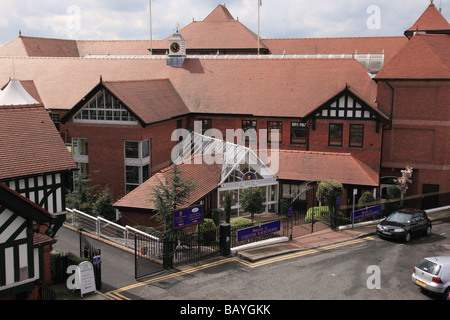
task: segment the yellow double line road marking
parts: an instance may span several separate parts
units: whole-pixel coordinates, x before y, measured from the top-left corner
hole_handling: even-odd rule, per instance
[[[120,294],[120,292],[126,291],[146,285],[157,282],[189,274],[205,269],[227,263],[232,261],[236,261],[240,260],[236,257],[226,259],[199,266],[162,276],[158,277],[138,283],[125,287],[114,290],[105,294],[117,300],[132,300]]]
[[[242,260],[236,257],[233,257],[202,265],[174,273],[158,277],[121,288],[105,293],[108,296],[116,300],[131,300],[120,293],[127,291],[143,286],[165,280],[178,277],[189,274],[212,267],[231,262],[238,262],[250,268],[254,268],[273,263],[286,260],[321,252],[341,247],[373,240],[370,236],[362,238],[346,241],[315,248],[284,255],[269,259],[262,260],[262,261],[253,263]]]
[[[272,263],[291,259],[312,254],[330,250],[333,249],[359,243],[365,242],[374,239],[371,237],[365,237],[357,239],[341,242],[324,246],[311,249],[283,255],[269,259],[266,259],[259,262],[252,263],[241,260],[239,262],[249,267],[253,268],[258,267]]]

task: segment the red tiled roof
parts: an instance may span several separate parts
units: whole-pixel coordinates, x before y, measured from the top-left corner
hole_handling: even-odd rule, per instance
[[[24,176],[75,169],[76,166],[48,114],[43,106],[34,105],[32,106],[18,106],[10,107],[0,106],[0,179],[5,179]]]
[[[79,55],[77,44],[75,40],[56,39],[45,38],[31,37],[20,36],[19,39],[21,39],[29,57],[78,57]]]
[[[33,80],[21,80],[20,82],[25,90],[38,102],[42,105],[42,101],[35,85]]]
[[[374,79],[450,79],[450,35],[442,34],[416,34],[377,75]]]
[[[321,152],[297,151],[279,150],[279,168],[277,176],[281,180],[312,181],[320,181],[332,179],[348,185],[378,186],[379,177],[378,173],[373,170],[363,163],[355,158],[351,154],[345,153],[331,153]]]
[[[150,40],[77,40],[77,44],[79,53],[81,57],[92,55],[148,55],[150,47],[151,47]],[[168,50],[168,40],[153,40],[153,47],[158,48],[164,48]]]
[[[257,39],[257,35],[238,21],[234,19],[226,7],[222,5],[218,5],[203,21],[195,21],[178,31],[186,41],[186,48],[191,49],[242,49],[257,48],[258,44]],[[264,44],[260,42],[260,48],[267,48]],[[171,36],[166,38],[167,41]]]
[[[163,79],[159,80],[125,81],[106,81],[101,83],[126,105],[145,123],[152,123],[164,120],[173,117],[189,113],[188,109],[171,83],[168,79]]]
[[[35,247],[44,246],[42,245],[52,244],[56,242],[57,241],[53,238],[51,238],[51,237],[41,233],[35,233],[37,232],[33,233],[33,246]]]
[[[433,3],[431,3],[419,18],[404,34],[412,33],[418,31],[427,31],[450,30],[450,24],[445,18],[439,11]]]
[[[155,57],[154,59],[97,59],[75,58],[15,58],[16,75],[33,79],[36,87],[46,108],[68,110],[74,106],[89,92],[96,86],[101,74],[104,81],[152,79],[169,79],[191,113],[253,114],[257,116],[271,116],[302,117],[308,114],[348,85],[358,92],[361,98],[369,103],[375,101],[376,85],[367,74],[367,70],[354,59],[292,59],[288,58],[270,59],[186,59],[182,68],[167,67],[165,59]],[[0,68],[10,67],[10,58],[0,58]]]
[[[194,189],[187,200],[188,204],[186,206],[194,204],[202,198],[217,188],[220,181],[221,173],[221,164],[207,164],[202,161],[201,165],[193,163],[189,164],[184,163],[179,165],[182,179],[190,180],[196,185]],[[134,208],[152,210],[156,210],[152,199],[153,188],[160,185],[160,181],[165,184],[166,179],[170,173],[170,167],[169,167],[154,175],[140,186],[129,193],[115,203],[114,206],[120,208]]]

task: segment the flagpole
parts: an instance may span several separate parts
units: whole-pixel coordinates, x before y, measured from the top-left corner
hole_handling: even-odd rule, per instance
[[[149,0],[149,4],[150,18],[150,54],[153,55],[153,51],[152,36],[152,10],[151,6],[152,8],[151,1],[153,0]]]
[[[258,2],[258,55],[260,55],[260,14],[261,0],[257,0]]]

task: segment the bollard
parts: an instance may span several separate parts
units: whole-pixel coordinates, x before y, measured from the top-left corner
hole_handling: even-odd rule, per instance
[[[220,243],[219,241],[221,255],[225,257],[230,255],[230,245],[231,225],[228,223],[224,223],[220,225]]]

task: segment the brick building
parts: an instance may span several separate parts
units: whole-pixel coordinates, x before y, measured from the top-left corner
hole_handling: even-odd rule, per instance
[[[412,165],[413,171],[412,183],[406,195],[412,196],[433,193],[430,197],[416,199],[411,204],[419,207],[428,208],[450,204],[450,172],[449,168],[450,144],[450,135],[449,131],[450,119],[449,107],[450,99],[450,25],[435,7],[432,2],[415,24],[404,33],[411,38],[374,78],[378,88],[378,95],[377,100],[379,108],[385,111],[391,117],[391,125],[387,127],[384,133],[383,153],[381,177],[400,176],[400,170],[404,169],[406,165]]]
[[[170,153],[177,142],[171,135],[176,128],[193,129],[199,121],[203,129],[216,128],[226,137],[226,129],[267,130],[265,138],[270,140],[272,129],[280,130],[279,149],[316,154],[316,162],[321,162],[321,154],[343,154],[351,156],[353,163],[361,163],[368,175],[348,185],[348,189],[373,190],[384,177],[396,176],[413,158],[406,155],[404,137],[416,137],[423,140],[423,148],[416,151],[414,183],[409,192],[421,192],[428,190],[448,190],[448,164],[447,110],[448,50],[448,23],[432,4],[404,36],[383,37],[304,39],[262,39],[257,44],[257,36],[236,20],[224,6],[219,5],[202,21],[195,21],[163,40],[152,41],[153,55],[149,54],[149,41],[138,40],[104,41],[61,40],[20,36],[0,49],[0,66],[6,70],[11,69],[11,56],[14,56],[15,74],[22,79],[33,81],[44,105],[56,123],[64,140],[71,148],[78,167],[88,173],[93,185],[110,186],[116,200],[171,163]],[[424,120],[421,99],[437,99],[431,112],[427,106],[424,111],[430,113]],[[299,179],[286,184],[299,185],[306,181]],[[114,112],[122,113],[125,118],[114,118]],[[339,178],[337,173],[328,178]],[[170,46],[177,41],[180,46]]]

